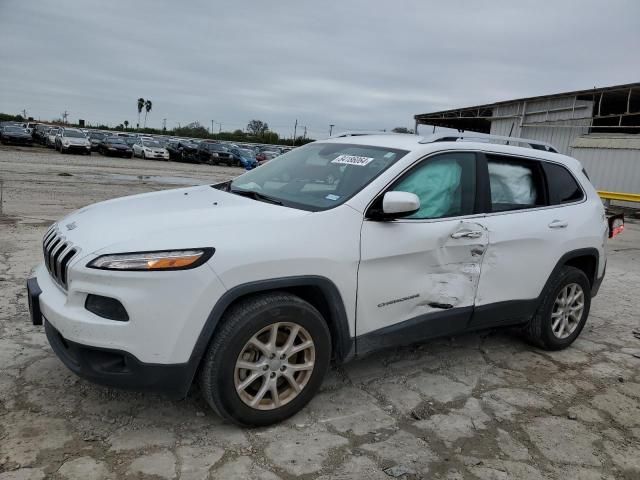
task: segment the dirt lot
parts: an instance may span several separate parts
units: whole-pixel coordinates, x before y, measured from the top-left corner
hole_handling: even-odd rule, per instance
[[[420,346],[396,349],[331,370],[321,393],[305,410],[286,423],[267,429],[243,430],[221,421],[209,410],[195,390],[183,401],[173,402],[157,396],[115,391],[90,384],[73,376],[51,352],[41,328],[29,325],[24,282],[41,257],[41,237],[48,226],[66,213],[93,202],[134,193],[226,179],[240,173],[240,169],[148,161],[62,155],[41,149],[0,149],[0,179],[4,182],[0,234],[0,480],[55,478],[278,479],[304,478],[375,479],[401,478],[484,479],[640,479],[640,338],[631,331],[639,328],[640,226],[629,224],[624,236],[612,242],[606,278],[581,338],[567,351],[551,353],[533,349],[508,332],[491,332],[434,341]]]

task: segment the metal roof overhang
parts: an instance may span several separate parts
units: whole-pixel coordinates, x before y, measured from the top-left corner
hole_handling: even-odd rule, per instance
[[[630,93],[633,89],[635,95],[640,87],[640,82],[585,90],[581,90],[548,95],[536,96],[503,101],[488,104],[414,115],[416,125],[422,124],[462,130],[469,130],[489,134],[491,121],[496,119],[493,115],[493,109],[498,106],[523,102],[528,102],[571,96],[593,98],[595,102],[597,96],[605,94],[612,99],[619,96],[621,102],[630,97]]]

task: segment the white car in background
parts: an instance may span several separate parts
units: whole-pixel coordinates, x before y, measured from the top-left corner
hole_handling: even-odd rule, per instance
[[[578,337],[589,316],[590,303],[605,275],[607,238],[624,227],[607,221],[601,200],[578,160],[559,154],[549,145],[530,140],[489,136],[470,142],[465,134],[424,137],[409,135],[365,135],[331,139],[302,146],[225,183],[155,192],[115,199],[82,208],[50,227],[43,239],[44,260],[27,284],[32,323],[43,325],[53,350],[72,371],[97,383],[184,396],[196,380],[207,403],[223,417],[241,425],[266,425],[281,421],[303,408],[319,388],[332,359],[338,363],[385,348],[419,342],[436,337],[496,327],[519,327],[533,344],[550,351],[566,348]]]
[[[51,127],[46,133],[46,138],[45,143],[47,147],[51,148],[55,148],[56,146],[56,137],[61,128],[58,127]]]
[[[91,155],[91,144],[89,140],[82,130],[74,128],[60,128],[56,136],[55,143],[56,149],[60,151],[61,154],[76,152],[83,154]]]
[[[142,158],[153,159],[169,160],[169,153],[167,149],[163,147],[161,143],[154,139],[149,137],[139,137],[132,146],[134,156]]]

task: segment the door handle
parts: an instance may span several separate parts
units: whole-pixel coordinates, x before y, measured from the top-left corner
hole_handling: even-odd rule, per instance
[[[567,221],[559,220],[554,220],[547,226],[550,228],[554,229],[565,228],[568,226],[568,222]]]
[[[481,237],[483,232],[482,231],[472,230],[465,230],[463,231],[458,231],[451,234],[451,238],[455,239],[464,238],[479,238]]]

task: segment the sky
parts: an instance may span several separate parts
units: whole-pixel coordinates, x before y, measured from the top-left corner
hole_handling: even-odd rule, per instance
[[[154,102],[146,124],[160,129],[165,118],[168,129],[196,121],[209,128],[228,130],[243,129],[252,118],[262,120],[282,136],[291,137],[296,119],[300,135],[306,126],[309,138],[326,138],[332,123],[335,131],[392,129],[397,126],[413,127],[413,114],[523,97],[640,81],[640,0],[538,0],[534,1],[426,0],[325,0],[321,2],[294,0],[265,1],[165,0],[0,0],[0,112],[17,114],[23,111],[37,119],[55,119],[68,110],[69,120],[116,125],[127,119],[131,125],[137,124],[137,100],[140,96]]]

